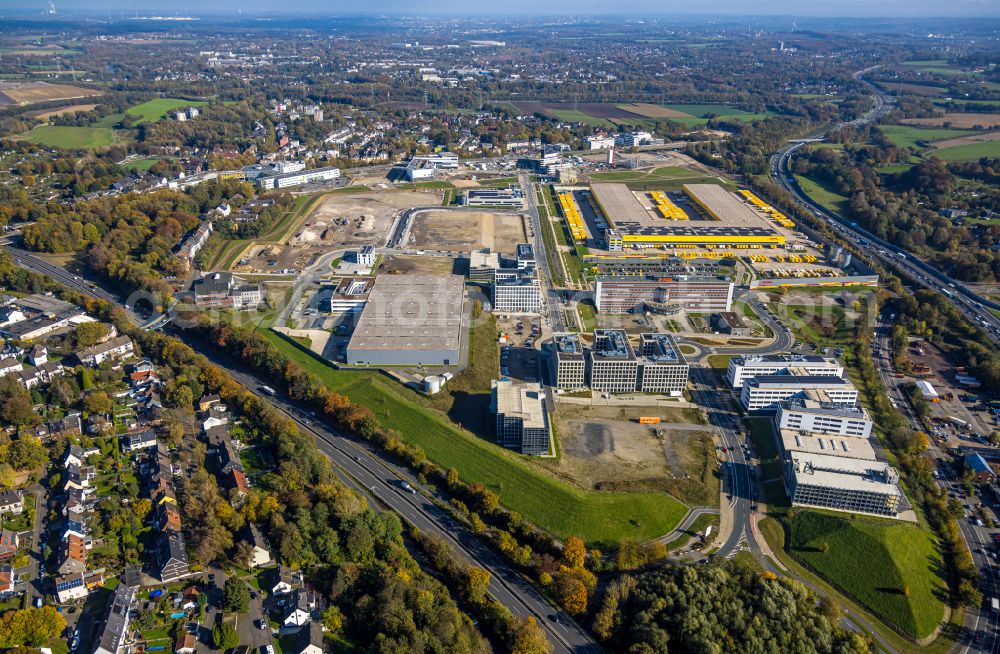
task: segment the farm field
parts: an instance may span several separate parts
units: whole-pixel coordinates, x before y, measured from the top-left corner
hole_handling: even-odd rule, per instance
[[[905,68],[926,72],[947,75],[954,75],[968,73],[960,68],[949,64],[947,60],[943,59],[935,59],[933,60],[916,60],[903,62],[902,66]]]
[[[973,161],[985,157],[993,158],[1000,157],[1000,140],[992,140],[955,146],[942,149],[937,149],[931,152],[932,156],[951,161]]]
[[[706,113],[722,117],[731,117],[749,121],[763,119],[767,114],[750,113],[729,105],[717,104],[687,105],[658,105],[646,103],[623,104],[599,103],[569,103],[519,102],[511,103],[518,112],[526,114],[541,113],[568,122],[577,122],[600,127],[610,128],[620,123],[627,124],[651,123],[656,120],[670,120],[694,127],[707,123]]]
[[[883,520],[837,516],[813,511],[801,511],[789,520],[790,535],[787,549],[792,556],[861,603],[884,621],[909,637],[920,638],[930,635],[944,617],[943,597],[947,595],[945,583],[937,574],[941,562],[929,532],[915,525]]]
[[[159,161],[168,157],[146,157],[142,158],[136,159],[125,164],[125,167],[131,170],[146,171]]]
[[[71,113],[92,111],[98,105],[94,104],[78,104],[52,109],[27,112],[27,114],[44,121],[52,117]]]
[[[941,99],[932,101],[934,104],[940,106],[945,106],[950,104],[959,105],[967,105],[971,104],[989,106],[994,107],[1000,110],[1000,100],[984,100],[962,99]]]
[[[1000,113],[976,113],[950,112],[940,116],[929,118],[910,118],[899,121],[906,125],[911,125],[933,127],[940,127],[947,123],[951,128],[966,129],[1000,127]]]
[[[501,448],[455,426],[444,416],[425,405],[423,399],[377,373],[336,370],[270,330],[262,330],[262,334],[292,360],[318,375],[330,387],[373,410],[383,425],[399,432],[404,441],[423,447],[429,459],[446,468],[455,467],[463,480],[480,483],[498,493],[504,505],[538,526],[562,537],[577,533],[589,543],[607,547],[626,537],[649,538],[667,533],[675,527],[686,511],[684,505],[666,494],[629,492],[620,493],[584,491],[556,479],[519,455]]]
[[[30,131],[18,137],[19,139],[49,147],[74,148],[90,149],[109,146],[115,142],[117,138],[114,131],[108,128],[96,127],[84,127],[43,125],[34,128]]]
[[[52,84],[45,82],[5,82],[0,84],[0,106],[7,104],[13,104],[26,105],[35,103],[98,96],[102,94],[100,91],[66,84]]]
[[[938,97],[945,93],[947,88],[925,84],[902,83],[892,80],[872,80],[879,86],[888,93],[904,93],[929,97]]]
[[[921,149],[927,146],[920,146],[918,142],[928,143],[934,141],[965,136],[969,136],[969,132],[957,129],[930,129],[914,127],[909,125],[883,125],[878,128],[896,147],[904,147],[912,149]]]
[[[194,101],[176,98],[158,98],[129,108],[126,113],[137,118],[137,123],[149,121],[155,121],[161,119],[171,110],[182,107],[195,106],[203,106],[209,103],[202,101]]]

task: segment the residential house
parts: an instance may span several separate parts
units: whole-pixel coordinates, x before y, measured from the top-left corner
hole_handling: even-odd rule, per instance
[[[290,594],[299,584],[299,577],[287,566],[279,564],[275,570],[273,582],[270,591],[272,595],[281,595]]]
[[[7,490],[0,493],[0,515],[8,513],[15,515],[22,514],[24,507],[24,500],[22,492],[18,490]]]
[[[129,355],[134,352],[134,346],[130,337],[123,335],[93,346],[85,348],[77,353],[77,357],[81,364],[91,366],[96,366],[105,361],[118,359]]]
[[[16,581],[16,578],[13,569],[10,565],[0,565],[0,597],[3,597],[12,593],[13,593]]]
[[[300,630],[298,634],[298,638],[294,649],[292,650],[294,654],[324,654],[324,637],[322,624],[318,621],[314,621],[309,624],[309,628]]]
[[[83,446],[75,444],[69,444],[63,458],[63,466],[68,468],[71,464],[80,467],[86,465],[88,458],[95,455],[99,454],[99,448],[94,447],[84,448]],[[79,415],[75,415],[77,426],[79,423]],[[70,417],[62,419],[63,424]],[[57,430],[49,428],[54,432]]]
[[[252,549],[249,559],[248,567],[260,567],[270,563],[271,557],[267,543],[259,529],[255,524],[247,522],[247,526],[244,530],[244,539]]]
[[[155,433],[152,429],[144,429],[139,431],[126,434],[121,437],[121,443],[123,451],[129,452],[133,452],[152,447],[157,445]]]
[[[187,576],[190,572],[183,536],[180,532],[168,531],[160,536],[157,561],[160,579],[165,583]]]
[[[303,589],[298,589],[293,594],[290,602],[285,606],[286,610],[282,620],[283,626],[292,628],[299,627],[309,624],[312,618],[312,612],[315,608],[315,601],[311,593]]]
[[[47,348],[41,344],[36,344],[26,357],[29,363],[34,366],[40,366],[48,361],[48,357]]]
[[[0,561],[11,559],[15,556],[19,545],[19,538],[17,532],[3,528],[0,532]]]
[[[136,602],[136,589],[122,582],[116,589],[111,601],[108,605],[108,610],[100,634],[98,645],[92,654],[120,654],[124,649],[125,640],[129,630],[130,614]]]
[[[20,361],[10,358],[0,360],[0,377],[1,377],[20,372],[23,370],[23,365]]]
[[[195,654],[198,641],[197,636],[186,629],[181,629],[178,632],[174,645],[174,654]]]
[[[214,394],[212,395],[206,395],[201,398],[198,405],[200,412],[208,411],[213,406],[218,405],[221,401],[220,395]]]
[[[69,436],[82,434],[82,425],[79,413],[72,413],[61,419],[51,420],[48,424],[48,429],[53,436]],[[96,448],[92,448],[95,454],[100,451]]]
[[[64,576],[74,574],[81,574],[87,571],[87,555],[86,542],[84,538],[78,534],[72,533],[64,537],[63,545],[59,558],[59,563],[57,569],[60,575]]]
[[[81,571],[62,575],[55,578],[56,596],[60,604],[72,601],[86,598],[89,594],[89,590],[85,582],[85,572]]]

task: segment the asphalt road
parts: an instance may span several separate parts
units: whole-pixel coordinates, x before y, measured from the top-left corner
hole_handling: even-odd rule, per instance
[[[596,654],[600,649],[589,635],[567,615],[552,605],[526,580],[515,571],[496,553],[430,500],[430,495],[409,472],[377,457],[375,452],[320,423],[292,403],[288,398],[280,396],[266,398],[294,419],[303,430],[314,435],[320,448],[342,473],[354,480],[355,487],[362,488],[423,532],[442,537],[465,562],[488,570],[492,574],[489,589],[492,596],[515,615],[521,617],[534,616],[558,653],[580,652]],[[12,250],[18,264],[47,275],[71,288],[120,306],[122,301],[99,287],[91,287],[87,281],[19,250]],[[246,372],[233,369],[232,361],[221,361],[234,378],[259,396],[259,387],[268,383]],[[414,494],[402,489],[403,480],[422,492]],[[211,350],[197,348],[210,359],[219,360],[219,356]],[[130,312],[137,323],[142,324],[142,319]]]
[[[969,652],[1000,652],[1000,616],[992,612],[988,605],[992,597],[1000,597],[1000,565],[986,553],[992,548],[989,530],[973,525],[966,517],[956,521],[978,569],[982,572],[979,585],[984,597],[984,605],[980,607],[966,607],[963,625],[966,631],[958,637],[953,651],[962,654]],[[873,357],[890,398],[907,419],[912,429],[920,430],[924,429],[900,386],[900,380],[894,376],[894,370],[891,359],[891,335],[893,323],[884,312],[875,330],[877,350]],[[950,487],[954,477],[949,457],[932,443],[929,451],[941,476],[937,483],[946,489]]]
[[[265,398],[290,416],[303,431],[314,436],[320,449],[340,470],[354,481],[357,487],[362,488],[424,533],[441,537],[465,563],[487,569],[491,575],[489,590],[491,595],[518,617],[534,616],[549,638],[556,652],[600,652],[599,648],[585,631],[560,610],[554,607],[527,581],[509,566],[500,556],[432,501],[433,494],[421,485],[408,471],[378,457],[374,451],[299,408],[287,397],[280,395]],[[236,380],[260,396],[258,389],[267,382],[242,369],[235,369],[232,361],[223,359],[212,351],[191,343],[203,354],[224,366]],[[419,492],[409,492],[402,487],[404,481]]]
[[[528,174],[521,174],[518,178],[527,204],[528,212],[532,222],[532,229],[534,236],[534,246],[536,265],[541,284],[543,297],[547,305],[549,328],[554,332],[561,332],[567,330],[561,310],[561,303],[558,292],[554,286],[542,233],[543,228],[532,183]]]
[[[805,210],[828,223],[833,229],[866,253],[870,258],[878,260],[891,269],[896,269],[922,286],[943,292],[954,305],[956,309],[975,324],[985,329],[994,343],[1000,344],[1000,319],[984,307],[1000,309],[1000,305],[977,294],[965,286],[911,253],[901,253],[900,248],[863,229],[854,222],[826,209],[807,196],[798,185],[790,171],[790,162],[796,151],[808,142],[797,142],[790,144],[773,155],[770,164],[770,174],[777,183],[790,193]],[[863,79],[863,75],[872,69],[868,69],[855,74],[855,78],[871,90],[875,101],[875,106],[864,117],[836,126],[831,132],[847,127],[867,124],[880,118],[892,108],[892,98]]]

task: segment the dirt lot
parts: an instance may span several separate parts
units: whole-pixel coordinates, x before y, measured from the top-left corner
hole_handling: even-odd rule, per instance
[[[273,245],[253,245],[239,262],[232,269],[236,272],[250,272],[277,273],[283,269],[290,269],[301,270],[318,255],[329,249],[315,246],[309,247],[294,247],[287,245]]]
[[[377,270],[377,274],[455,274],[455,259],[451,257],[394,255],[383,257]]]
[[[990,127],[1000,126],[1000,113],[987,114],[975,113],[947,113],[942,116],[933,118],[920,118],[906,119],[899,121],[903,124],[923,126],[942,126],[947,122],[951,128],[960,129],[971,129],[978,126],[989,128]]]
[[[51,84],[44,82],[2,82],[0,86],[0,95],[5,96],[14,104],[30,104],[39,102],[95,96],[101,95],[101,91],[63,84]]]
[[[677,410],[667,410],[635,407],[592,407],[577,405],[561,405],[557,411],[555,421],[561,452],[560,460],[544,463],[555,473],[581,487],[615,491],[638,490],[667,492],[686,502],[697,504],[711,504],[718,499],[715,451],[710,430],[696,427],[671,429],[668,423],[663,429],[637,424],[639,415],[659,415],[666,420],[688,423],[690,417]]]
[[[1000,140],[1000,131],[994,131],[985,133],[949,139],[942,141],[938,141],[934,143],[935,149],[941,149],[982,142]]]
[[[466,252],[486,248],[506,254],[512,254],[516,244],[526,241],[523,219],[520,215],[510,215],[485,212],[459,211],[427,211],[414,216],[408,245],[414,247],[435,250]]]
[[[30,115],[41,120],[46,120],[52,117],[75,112],[86,112],[91,111],[96,108],[97,104],[78,104],[49,110],[26,112]]]
[[[690,118],[689,114],[683,112],[653,104],[638,103],[623,106],[622,108],[637,115],[649,118]]]
[[[320,245],[327,249],[333,249],[366,245],[384,245],[395,216],[399,211],[415,207],[440,205],[444,196],[439,192],[420,192],[392,193],[374,192],[353,194],[332,194],[319,205],[305,221],[302,228],[290,240],[290,245]]]

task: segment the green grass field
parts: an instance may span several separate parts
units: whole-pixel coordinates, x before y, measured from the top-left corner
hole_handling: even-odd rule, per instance
[[[937,572],[942,564],[929,531],[916,525],[873,519],[837,516],[811,511],[801,511],[791,519],[789,550],[791,555],[843,590],[901,633],[916,638],[922,638],[932,633],[944,616],[944,598],[947,594],[947,588]]]
[[[970,135],[976,133],[969,130],[943,129],[932,128],[928,129],[902,125],[885,125],[878,128],[896,147],[904,147],[912,149],[921,149],[926,146],[918,145],[918,141],[929,143],[934,141]]]
[[[802,191],[806,193],[810,198],[825,208],[831,211],[845,215],[849,207],[849,199],[845,196],[841,195],[812,179],[804,176],[796,175],[795,178]]]
[[[974,161],[984,157],[991,158],[995,158],[1000,157],[1000,140],[994,140],[962,145],[931,151],[927,155],[950,161]]]
[[[18,137],[22,140],[49,147],[55,147],[73,149],[91,149],[109,146],[116,142],[117,138],[113,130],[101,127],[85,127],[41,125]]]
[[[720,118],[736,118],[746,122],[761,120],[767,117],[768,113],[752,113],[732,106],[721,104],[669,104],[664,106],[670,109],[688,114],[690,118],[677,117],[668,119],[692,127],[705,124],[710,120],[706,116],[710,114]]]
[[[262,330],[263,334],[291,359],[318,375],[330,387],[374,411],[383,425],[399,432],[404,440],[423,448],[430,460],[444,467],[455,467],[464,481],[481,483],[498,493],[506,507],[521,514],[528,521],[561,537],[577,533],[588,542],[608,546],[625,537],[650,538],[667,533],[673,529],[686,512],[684,505],[668,495],[660,493],[607,493],[581,490],[558,480],[536,467],[527,459],[493,444],[453,425],[444,415],[422,404],[421,397],[377,373],[358,371],[338,371],[269,330]]]
[[[904,172],[910,169],[914,164],[910,164],[894,164],[880,167],[876,170],[880,173],[885,174],[890,174],[895,173]]]
[[[577,110],[568,109],[570,110],[552,110],[550,113],[555,116],[558,120],[571,123],[581,123],[591,126],[600,127],[608,129],[614,129],[614,124],[603,118],[594,117]]]
[[[136,124],[148,121],[155,121],[161,119],[171,110],[182,107],[195,106],[202,106],[208,104],[206,101],[194,101],[176,98],[158,98],[129,108],[126,113],[137,118]]]
[[[984,100],[962,99],[953,99],[949,100],[943,99],[935,99],[933,104],[940,106],[944,106],[949,104],[964,105],[970,104],[990,106],[996,108],[1000,108],[1000,100]]]
[[[128,162],[125,167],[131,170],[147,171],[155,164],[166,157],[145,157]]]

